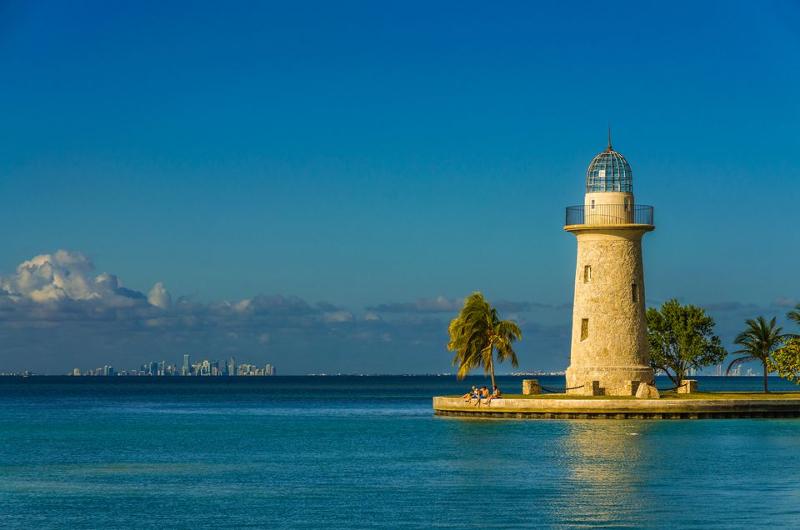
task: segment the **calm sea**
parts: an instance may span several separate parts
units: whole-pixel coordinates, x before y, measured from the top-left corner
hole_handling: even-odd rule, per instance
[[[461,393],[471,384],[448,377],[276,377],[223,379],[59,378],[0,379],[0,528],[354,528],[691,527],[695,528],[800,527],[800,420],[779,419],[634,421],[596,420],[468,420],[433,417],[431,395]],[[759,389],[760,378],[700,378],[702,389]],[[506,392],[519,388],[521,378],[500,378]],[[546,386],[563,387],[563,378],[540,378]],[[797,387],[772,379],[774,389]]]

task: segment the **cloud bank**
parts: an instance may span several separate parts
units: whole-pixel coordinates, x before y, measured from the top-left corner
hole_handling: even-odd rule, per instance
[[[410,314],[453,313],[459,311],[463,304],[464,298],[450,298],[439,296],[435,298],[420,298],[413,302],[400,302],[386,303],[367,307],[367,310],[374,313],[395,314],[401,313]],[[556,307],[551,305],[520,301],[497,300],[493,305],[500,311],[517,312],[526,312],[535,308],[546,309],[552,309]],[[558,306],[559,309],[566,306]]]
[[[153,359],[177,363],[183,353],[219,360],[231,356],[253,362],[272,362],[284,373],[449,373],[451,354],[446,350],[448,322],[460,308],[464,299],[438,296],[407,301],[389,301],[354,311],[327,301],[312,302],[290,295],[264,294],[236,300],[198,302],[189,297],[173,296],[163,282],[157,281],[145,292],[126,287],[117,275],[96,270],[91,260],[81,252],[61,251],[39,255],[21,263],[12,274],[0,277],[0,371],[30,369],[40,373],[64,373],[72,367],[88,368],[110,364],[118,368],[134,368]],[[525,335],[517,347],[522,369],[564,369],[569,361],[571,304],[550,305],[526,301],[497,300],[494,304],[505,318],[517,320]],[[717,321],[717,333],[729,344],[746,319],[760,314],[781,316],[796,303],[792,298],[777,300],[766,306],[736,302],[708,304],[704,307]],[[648,305],[661,305],[655,301],[648,301]]]
[[[42,254],[20,264],[13,276],[0,278],[0,295],[9,301],[18,303],[31,302],[56,307],[63,302],[86,302],[109,307],[125,307],[137,305],[147,298],[141,293],[125,288],[116,276],[106,273],[93,276],[94,266],[90,260],[81,253],[59,250],[52,254]]]
[[[183,353],[218,359],[231,356],[256,362],[272,362],[287,373],[380,373],[433,372],[447,370],[449,355],[444,351],[446,328],[438,317],[431,319],[400,315],[388,321],[375,311],[366,311],[359,315],[349,309],[327,302],[310,302],[299,297],[274,294],[206,303],[180,296],[174,297],[163,282],[157,282],[145,292],[126,287],[117,275],[97,271],[89,257],[79,252],[60,250],[53,253],[38,255],[20,264],[13,274],[0,277],[0,338],[4,346],[0,351],[0,371],[29,369],[47,373],[64,373],[72,367],[92,367],[109,363],[119,368],[133,368],[151,360],[178,361]]]

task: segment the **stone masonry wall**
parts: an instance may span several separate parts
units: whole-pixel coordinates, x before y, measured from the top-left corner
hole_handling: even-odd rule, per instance
[[[643,274],[641,240],[646,229],[636,228],[593,227],[585,230],[571,230],[577,235],[578,247],[573,315],[571,362],[568,372],[568,387],[582,385],[586,378],[597,378],[608,394],[623,393],[629,380],[652,380],[652,371],[648,366],[649,351],[646,335],[644,278]],[[588,318],[588,327],[583,323]]]

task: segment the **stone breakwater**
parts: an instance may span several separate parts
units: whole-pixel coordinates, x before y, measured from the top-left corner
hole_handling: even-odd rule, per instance
[[[600,398],[575,398],[563,396],[554,396],[546,398],[505,398],[493,400],[490,404],[483,403],[479,406],[466,402],[460,397],[433,397],[433,407],[435,415],[480,418],[547,419],[699,419],[722,418],[771,418],[800,417],[800,393],[792,395],[767,395],[760,397],[754,394],[732,397],[677,398],[644,399],[604,397]]]

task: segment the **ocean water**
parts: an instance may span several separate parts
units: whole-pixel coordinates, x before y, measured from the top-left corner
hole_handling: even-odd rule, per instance
[[[278,377],[221,379],[59,378],[0,379],[0,528],[521,528],[538,527],[685,528],[800,528],[800,419],[763,419],[636,421],[598,420],[470,420],[433,417],[430,396],[464,392],[473,381],[459,382],[449,377]],[[759,390],[760,378],[700,378],[703,390]],[[520,378],[500,378],[507,393],[520,387]],[[539,378],[546,386],[563,387],[563,378]],[[774,390],[798,387],[773,379]]]

